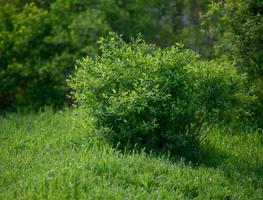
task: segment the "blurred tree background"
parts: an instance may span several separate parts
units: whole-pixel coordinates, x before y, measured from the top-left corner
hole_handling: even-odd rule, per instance
[[[177,42],[183,42],[186,47],[196,50],[205,58],[211,57],[211,39],[201,29],[200,13],[206,10],[208,5],[209,1],[193,0],[180,1],[168,0],[53,0],[46,1],[36,0],[0,0],[1,5],[0,12],[0,100],[1,109],[20,106],[29,106],[35,108],[45,105],[50,105],[59,106],[65,103],[68,90],[65,80],[74,68],[74,61],[87,55],[94,55],[98,53],[96,41],[99,37],[104,36],[110,31],[113,31],[123,35],[127,41],[141,33],[146,41],[162,46],[172,45]]]
[[[129,41],[140,33],[147,42],[163,47],[170,46],[176,43],[183,43],[185,47],[193,50],[199,53],[203,60],[221,59],[235,64],[241,73],[247,73],[251,81],[252,91],[257,97],[257,103],[250,108],[258,119],[263,118],[262,113],[263,106],[262,81],[263,73],[262,69],[263,23],[262,16],[263,2],[259,0],[219,0],[215,1],[209,0],[45,0],[0,0],[0,109],[3,110],[24,107],[38,108],[45,105],[62,106],[67,103],[67,95],[69,91],[66,80],[74,69],[75,61],[88,55],[93,56],[99,53],[96,41],[103,36],[107,36],[110,31],[123,35],[124,40]]]
[[[204,16],[203,23],[209,31],[215,42],[214,45],[215,54],[216,58],[223,59],[233,63],[241,73],[247,73],[251,86],[251,91],[257,98],[254,104],[249,108],[251,113],[253,113],[253,117],[261,128],[263,128],[263,50],[263,19],[262,15],[263,11],[263,1],[259,0],[228,0],[210,4],[207,12]]]

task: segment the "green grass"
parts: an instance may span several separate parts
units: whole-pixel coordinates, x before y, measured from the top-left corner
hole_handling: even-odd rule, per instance
[[[120,153],[112,148],[101,138],[97,137],[95,132],[91,131],[92,125],[91,119],[87,118],[84,123],[81,117],[76,116],[70,110],[54,113],[49,110],[38,114],[9,114],[4,117],[0,117],[0,199],[173,199],[263,199],[263,135],[256,132],[248,132],[232,134],[222,133],[218,130],[214,130],[209,133],[207,140],[202,143],[200,153],[200,162],[196,165],[189,164],[185,161],[172,161],[164,156],[153,156],[140,152]]]

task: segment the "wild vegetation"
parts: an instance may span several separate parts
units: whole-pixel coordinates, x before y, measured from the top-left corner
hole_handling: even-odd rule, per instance
[[[262,169],[263,159],[262,133],[255,131],[237,131],[232,133],[214,128],[201,143],[198,163],[193,164],[190,160],[174,159],[163,156],[154,156],[143,152],[129,151],[122,153],[110,146],[92,130],[92,118],[83,117],[69,110],[55,113],[49,109],[44,112],[33,114],[8,114],[0,119],[0,143],[1,147],[0,162],[0,199],[7,199],[172,199],[262,199],[263,195]]]
[[[263,199],[263,97],[262,87],[263,81],[262,55],[263,49],[263,2],[258,0],[71,0],[0,0],[0,199],[245,199]]]
[[[206,125],[218,121],[223,115],[226,119],[229,114],[242,108],[242,104],[249,100],[249,94],[245,88],[246,77],[238,73],[235,67],[226,64],[221,66],[217,63],[208,62],[201,62],[195,53],[175,46],[163,50],[153,45],[148,45],[140,38],[129,44],[125,43],[119,36],[113,36],[108,40],[101,39],[100,44],[101,55],[94,58],[87,57],[78,64],[75,75],[68,81],[73,90],[72,93],[78,106],[82,107],[82,112],[87,112],[96,118],[97,127],[113,142],[123,148],[134,148],[134,146],[148,150],[162,151],[183,152],[193,144],[197,143],[204,135],[204,129]]]
[[[257,96],[257,100],[254,105],[250,108],[253,113],[259,127],[263,128],[263,95],[262,91],[263,81],[263,28],[263,19],[262,15],[263,11],[263,5],[262,1],[252,0],[242,0],[232,1],[233,0],[210,5],[209,10],[206,15],[206,20],[204,21],[209,27],[211,34],[216,38],[216,42],[214,46],[217,56],[228,60],[228,62],[234,63],[236,67],[239,71],[247,73],[250,80],[250,84],[255,88],[251,92]]]
[[[47,1],[35,0],[0,0],[0,42],[0,109],[14,108],[26,106],[36,108],[45,105],[61,106],[65,103],[67,94],[69,90],[65,81],[68,75],[72,73],[76,60],[88,55],[93,56],[97,54],[97,47],[96,42],[99,37],[106,36],[109,31],[113,31],[123,35],[127,41],[132,37],[136,37],[138,33],[142,33],[146,41],[163,46],[171,45],[177,41],[182,41],[195,49],[203,45],[194,45],[203,41],[201,33],[195,37],[194,31],[200,33],[199,29],[188,30],[193,23],[189,20],[190,11],[192,6],[201,7],[204,3],[198,2],[198,5],[192,5],[186,1],[148,0],[135,1],[133,0],[88,0],[51,0]],[[182,22],[183,15],[185,19]],[[194,14],[198,17],[197,13]]]

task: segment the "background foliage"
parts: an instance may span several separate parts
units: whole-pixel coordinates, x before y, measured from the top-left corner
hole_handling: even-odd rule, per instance
[[[54,104],[59,105],[63,104],[68,89],[66,85],[65,79],[72,71],[74,64],[74,60],[88,54],[93,55],[96,50],[95,43],[98,35],[104,35],[110,27],[103,21],[103,15],[97,10],[88,9],[77,1],[54,1],[46,10],[45,6],[38,6],[34,3],[23,4],[25,5],[7,3],[1,6],[0,17],[1,30],[0,33],[0,71],[0,106],[4,108],[15,105],[28,105],[37,106]]]
[[[199,12],[207,8],[208,1],[190,0],[185,1],[149,0],[136,1],[132,0],[91,0],[87,1],[83,0],[51,0],[47,1],[33,0],[0,0],[1,5],[0,12],[0,104],[1,109],[20,106],[27,106],[38,107],[44,105],[61,105],[65,102],[65,98],[68,91],[65,81],[66,77],[72,72],[75,60],[88,55],[95,55],[97,51],[96,41],[99,37],[104,36],[110,31],[114,31],[123,35],[125,40],[129,40],[140,32],[147,42],[154,43],[163,46],[171,45],[178,41],[183,41],[187,47],[197,50],[205,56],[211,55],[209,50],[205,49],[205,41],[209,41],[204,36],[199,26],[200,22]]]
[[[254,113],[259,125],[263,128],[263,92],[262,91],[263,83],[263,19],[262,15],[263,11],[263,2],[259,0],[227,0],[229,1],[210,4],[209,10],[205,16],[204,24],[208,26],[211,34],[216,39],[215,46],[214,46],[217,57],[224,57],[228,59],[228,61],[234,63],[239,71],[247,73],[250,79],[250,84],[254,86],[254,92],[257,97],[256,103],[250,108]]]

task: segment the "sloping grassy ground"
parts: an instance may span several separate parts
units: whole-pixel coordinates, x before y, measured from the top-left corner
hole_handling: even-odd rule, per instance
[[[91,130],[92,124],[88,118],[85,123],[71,111],[66,111],[54,113],[50,110],[46,111],[38,114],[29,114],[25,115],[19,114],[10,114],[4,117],[0,117],[0,145],[1,149],[0,160],[0,199],[173,199],[263,199],[263,135],[256,132],[251,132],[231,134],[221,133],[218,129],[210,132],[207,139],[201,146],[200,163],[194,166],[183,161],[173,162],[167,158],[151,156],[144,153],[129,152],[123,154],[111,148],[103,140],[96,137],[95,132]]]

